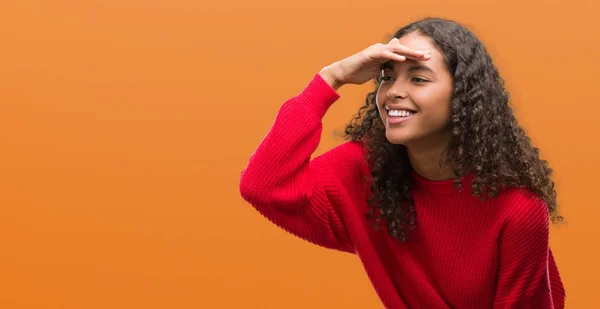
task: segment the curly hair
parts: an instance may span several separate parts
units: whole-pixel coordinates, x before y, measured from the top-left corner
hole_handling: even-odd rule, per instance
[[[397,39],[411,33],[416,33],[429,37],[435,46],[444,56],[444,62],[453,79],[450,123],[452,130],[452,138],[440,162],[452,167],[458,177],[453,184],[460,190],[463,177],[472,173],[471,194],[483,200],[497,197],[501,189],[507,187],[521,187],[527,189],[537,197],[542,199],[548,207],[552,222],[557,223],[564,219],[558,213],[552,171],[545,160],[540,159],[538,148],[533,147],[530,139],[515,118],[509,103],[509,95],[504,86],[504,82],[485,47],[473,33],[457,22],[438,18],[426,18],[401,28],[393,35]],[[360,141],[364,144],[371,173],[369,179],[371,195],[368,199],[370,209],[366,216],[368,220],[375,220],[375,227],[379,226],[382,219],[386,223],[388,234],[402,241],[406,241],[407,233],[416,227],[416,214],[413,197],[410,192],[413,171],[405,145],[391,144],[386,138],[384,125],[377,108],[376,97],[381,79],[375,78],[375,91],[368,93],[364,104],[346,127],[344,136],[347,140]]]

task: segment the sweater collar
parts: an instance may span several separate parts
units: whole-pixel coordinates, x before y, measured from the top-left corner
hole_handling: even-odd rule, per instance
[[[412,175],[413,182],[416,188],[425,192],[433,194],[444,195],[454,195],[459,194],[466,191],[470,192],[471,188],[471,181],[473,178],[473,174],[468,174],[463,177],[461,182],[463,186],[460,191],[454,184],[455,179],[452,179],[440,181],[435,181],[427,179],[421,176],[414,171],[413,170]]]

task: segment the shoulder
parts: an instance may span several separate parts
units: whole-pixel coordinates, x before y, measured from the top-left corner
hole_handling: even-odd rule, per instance
[[[327,160],[344,158],[354,160],[360,160],[364,159],[364,155],[366,150],[364,145],[362,141],[346,141],[324,152],[320,157],[326,158]]]
[[[499,196],[497,197],[496,206],[501,208],[505,222],[505,225],[512,226],[528,227],[536,229],[548,229],[549,213],[547,204],[539,197],[529,190],[522,188],[506,188],[500,192]]]
[[[332,148],[313,159],[313,164],[326,165],[340,179],[360,179],[360,177],[368,174],[368,165],[366,159],[366,149],[362,141],[347,141]]]

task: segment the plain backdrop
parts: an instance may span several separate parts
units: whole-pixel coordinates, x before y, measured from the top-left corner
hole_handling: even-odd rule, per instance
[[[559,205],[567,222],[551,229],[551,242],[567,291],[567,309],[600,308],[597,291],[600,268],[597,180],[599,172],[600,99],[598,82],[600,47],[600,2],[591,0],[405,1],[305,0],[301,1],[73,0],[24,0],[0,2],[0,309],[227,308],[382,308],[357,256],[322,249],[290,235],[271,224],[239,197],[238,178],[249,157],[269,128],[281,103],[301,91],[321,67],[385,39],[403,24],[428,16],[454,19],[466,25],[485,43],[509,89],[516,115],[555,171]],[[354,114],[373,84],[341,88],[340,98],[325,117],[323,138],[318,154],[344,141],[332,137]]]

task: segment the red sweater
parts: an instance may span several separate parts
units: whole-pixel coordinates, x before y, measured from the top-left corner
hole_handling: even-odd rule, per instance
[[[470,195],[468,178],[464,182],[464,190],[459,192],[450,181],[430,181],[413,173],[414,185],[412,189],[417,215],[417,228],[407,235],[408,241],[403,243],[390,237],[384,230],[374,230],[365,218],[369,189],[362,183],[361,176],[369,174],[363,146],[356,142],[346,142],[312,159],[311,156],[319,144],[322,128],[322,117],[339,96],[317,73],[303,91],[282,105],[272,127],[250,159],[241,176],[240,185],[241,195],[268,219],[289,232],[318,245],[355,254],[360,258],[377,294],[386,308],[454,308],[458,309],[507,308],[564,308],[565,292],[549,244],[549,223],[547,205],[521,189],[505,189],[497,198],[483,202]]]

